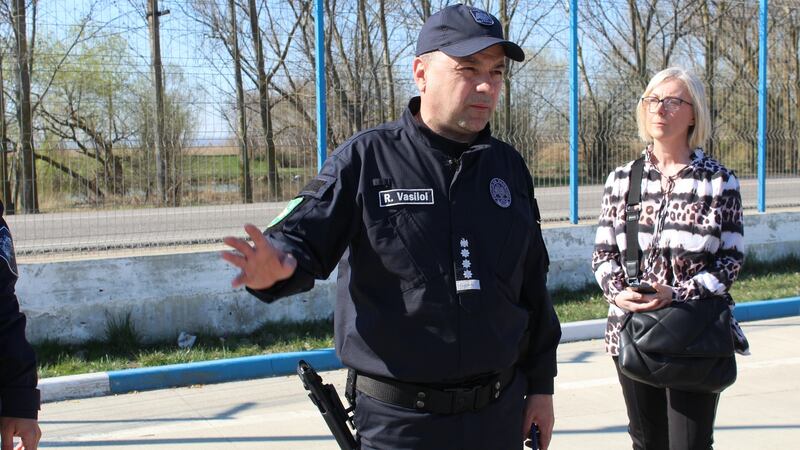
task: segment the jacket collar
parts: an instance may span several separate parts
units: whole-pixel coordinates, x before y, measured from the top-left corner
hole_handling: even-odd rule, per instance
[[[418,95],[409,101],[408,105],[403,114],[401,120],[403,127],[416,140],[420,141],[430,148],[438,150],[448,155],[458,157],[463,153],[469,151],[481,150],[490,147],[491,143],[491,132],[489,124],[481,131],[473,142],[469,144],[455,141],[442,136],[436,133],[426,126],[418,121],[415,117],[419,112],[421,103],[421,98]]]

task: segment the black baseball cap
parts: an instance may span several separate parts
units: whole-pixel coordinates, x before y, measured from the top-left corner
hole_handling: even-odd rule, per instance
[[[504,39],[502,26],[496,17],[480,9],[469,6],[459,4],[445,7],[428,18],[423,25],[418,38],[415,56],[439,50],[450,56],[457,57],[465,57],[476,53],[496,44],[501,44],[507,57],[520,62],[524,60],[524,52],[517,44]]]

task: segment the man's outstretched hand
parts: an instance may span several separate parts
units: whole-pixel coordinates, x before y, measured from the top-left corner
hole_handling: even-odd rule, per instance
[[[221,253],[221,257],[230,264],[239,268],[241,273],[232,280],[232,286],[236,288],[244,285],[252,289],[259,290],[266,289],[272,286],[277,282],[288,278],[292,276],[297,266],[297,261],[291,254],[285,253],[271,245],[258,228],[251,224],[246,224],[244,228],[252,240],[253,245],[242,239],[229,236],[224,238],[223,242],[237,251],[226,251]]]

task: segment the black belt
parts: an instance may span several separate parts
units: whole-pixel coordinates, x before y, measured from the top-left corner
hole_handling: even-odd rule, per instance
[[[355,389],[378,400],[406,408],[439,414],[455,414],[479,410],[485,407],[500,396],[501,392],[510,384],[514,377],[515,369],[512,367],[497,375],[491,377],[481,384],[440,388],[433,388],[429,386],[401,382],[393,379],[377,378],[359,372],[356,376]]]

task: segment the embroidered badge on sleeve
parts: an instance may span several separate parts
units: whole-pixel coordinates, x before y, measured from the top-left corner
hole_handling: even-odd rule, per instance
[[[15,256],[13,241],[8,227],[4,226],[0,228],[0,256],[8,267],[12,274],[16,277],[18,277],[18,271]]]

